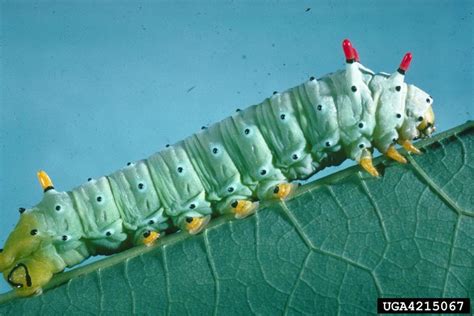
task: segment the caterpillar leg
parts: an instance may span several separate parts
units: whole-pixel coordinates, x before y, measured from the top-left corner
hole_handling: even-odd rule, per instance
[[[157,232],[148,230],[143,233],[143,244],[148,247],[154,244],[156,240],[160,237],[160,234]]]
[[[186,217],[186,222],[185,226],[187,231],[191,234],[196,234],[202,231],[206,225],[207,225],[210,220],[211,216],[207,215],[208,216],[198,217]]]
[[[278,199],[283,200],[289,197],[294,192],[297,187],[297,184],[291,183],[281,183],[277,185],[276,185],[273,190],[274,197]]]
[[[359,163],[363,169],[367,171],[370,174],[375,177],[378,177],[379,175],[378,171],[377,170],[373,165],[372,161],[372,157],[371,153],[367,150],[365,149],[362,154],[361,159],[360,157]]]
[[[396,148],[392,145],[391,145],[385,153],[386,156],[398,162],[403,163],[407,163],[407,161],[405,157],[398,152]]]
[[[411,153],[417,154],[421,154],[421,151],[417,148],[408,140],[401,140],[399,143],[404,149]]]
[[[232,211],[236,219],[244,218],[254,213],[258,207],[259,203],[258,202],[254,202],[247,200],[235,200],[231,205]]]
[[[153,245],[160,236],[159,232],[150,227],[145,227],[139,230],[138,230],[135,236],[134,240],[136,245],[144,245],[148,247]]]

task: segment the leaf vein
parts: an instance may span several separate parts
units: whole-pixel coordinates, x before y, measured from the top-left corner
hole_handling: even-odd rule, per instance
[[[457,219],[456,224],[454,230],[453,236],[451,240],[452,246],[450,249],[448,260],[447,264],[445,277],[444,282],[442,295],[445,296],[448,279],[450,272],[451,263],[455,247],[454,246],[457,236],[461,219],[461,218],[460,214]]]
[[[298,285],[303,275],[305,267],[307,266],[307,263],[313,250],[309,249],[304,261],[303,262],[301,268],[300,266],[300,271],[298,277],[296,278],[291,291],[289,295],[285,304],[284,311],[284,315],[288,315],[288,310],[289,310],[292,299]]]
[[[450,196],[443,191],[429,176],[415,160],[409,154],[407,157],[413,167],[415,171],[428,185],[435,193],[439,195],[442,200],[447,203],[450,208],[459,215],[461,214],[468,216],[473,217],[474,215],[469,213],[461,208],[452,200]]]
[[[213,315],[218,315],[218,310],[220,293],[220,289],[219,278],[215,264],[212,254],[210,244],[208,237],[208,231],[210,230],[205,230],[203,234],[205,246],[209,264],[211,269],[211,272],[215,280],[215,291],[214,310]]]
[[[171,302],[172,304],[171,298],[170,287],[169,272],[167,260],[167,249],[166,245],[162,245],[162,251],[163,265],[165,274],[166,290],[167,298],[168,302],[166,312],[167,315],[170,315],[171,311]]]

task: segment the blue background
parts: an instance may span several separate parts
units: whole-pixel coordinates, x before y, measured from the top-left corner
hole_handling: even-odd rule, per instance
[[[394,72],[406,50],[415,55],[406,80],[428,91],[434,98],[438,132],[453,127],[473,117],[473,1],[333,1],[305,2],[172,2],[124,2],[117,4],[102,2],[22,2],[3,1],[1,5],[0,136],[0,246],[18,219],[18,207],[32,207],[42,198],[42,191],[36,179],[37,170],[46,169],[58,190],[69,190],[93,177],[111,173],[129,161],[147,157],[156,151],[195,132],[202,126],[223,119],[236,109],[259,102],[276,90],[281,91],[298,84],[313,75],[318,77],[345,66],[340,41],[349,37],[360,52],[362,63],[376,71]],[[0,281],[0,293],[8,289],[5,282]],[[334,167],[322,174],[334,172]]]

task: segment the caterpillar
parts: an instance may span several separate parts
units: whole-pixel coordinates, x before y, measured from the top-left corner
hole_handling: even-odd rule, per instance
[[[416,86],[403,82],[412,59],[412,53],[405,54],[398,69],[393,74],[375,73],[361,64],[358,53],[347,38],[342,44],[346,64],[345,68],[317,79],[313,77],[301,84],[283,92],[277,92],[260,103],[238,111],[233,115],[145,159],[131,163],[111,175],[89,180],[71,191],[63,192],[56,190],[49,176],[43,170],[38,172],[39,181],[44,192],[43,198],[35,207],[19,209],[20,219],[0,252],[0,269],[6,280],[20,296],[40,294],[44,285],[56,274],[83,261],[92,255],[109,255],[136,245],[153,245],[165,232],[181,230],[196,234],[204,229],[212,216],[229,213],[240,219],[255,213],[261,200],[286,199],[294,192],[297,180],[306,179],[323,168],[339,164],[347,158],[357,161],[363,169],[373,176],[379,175],[371,160],[374,148],[388,157],[404,164],[407,159],[396,150],[397,143],[411,153],[421,153],[411,142],[418,138],[429,137],[435,130],[431,96]]]

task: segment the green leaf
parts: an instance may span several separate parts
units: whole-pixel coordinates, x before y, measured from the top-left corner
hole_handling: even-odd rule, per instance
[[[0,296],[0,314],[26,314],[101,313],[107,314],[124,313],[220,315],[239,314],[357,314],[376,313],[376,297],[474,297],[474,124],[470,122],[418,144],[424,148],[425,155],[409,157],[409,164],[403,165],[380,158],[375,161],[384,175],[380,178],[372,178],[355,166],[303,186],[292,199],[283,203],[268,203],[253,216],[242,220],[235,220],[228,216],[215,219],[207,230],[196,236],[179,233],[162,239],[159,245],[149,248],[138,247],[55,277],[44,294],[38,297],[18,299],[11,293]]]

